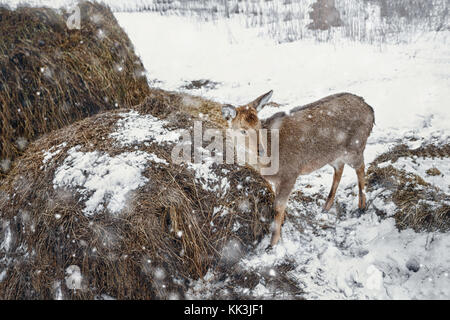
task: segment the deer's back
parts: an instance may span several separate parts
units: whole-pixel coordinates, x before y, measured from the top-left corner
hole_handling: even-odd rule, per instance
[[[374,122],[374,110],[360,97],[347,93],[342,93],[326,97],[313,103],[293,109],[288,116],[277,114],[268,119],[263,123],[263,127],[279,129],[279,139],[280,143],[279,150],[280,168],[284,168],[288,174],[294,174],[293,170],[298,174],[306,174],[334,161],[341,159],[360,156],[364,150],[367,139],[371,132]]]

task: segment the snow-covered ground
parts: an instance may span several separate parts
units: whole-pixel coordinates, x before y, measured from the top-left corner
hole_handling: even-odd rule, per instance
[[[365,152],[366,163],[370,163],[380,154],[401,142],[412,148],[431,143],[438,144],[449,143],[450,117],[448,110],[450,98],[450,32],[419,34],[413,43],[397,45],[384,44],[370,45],[336,39],[325,44],[307,40],[282,44],[258,36],[258,29],[246,29],[235,19],[199,23],[191,18],[159,15],[152,13],[115,13],[116,17],[131,39],[147,70],[150,84],[169,90],[186,91],[226,103],[244,104],[270,89],[274,90],[273,100],[283,104],[283,110],[311,102],[330,94],[345,91],[362,96],[375,110],[376,124]],[[319,205],[304,204],[291,199],[288,206],[289,217],[283,228],[283,239],[273,253],[264,253],[270,237],[265,238],[256,250],[241,261],[239,267],[256,274],[263,274],[269,269],[270,276],[277,277],[275,267],[288,262],[295,266],[285,276],[303,290],[302,297],[314,299],[446,299],[450,298],[450,233],[417,233],[412,230],[397,231],[393,217],[381,220],[371,209],[359,218],[351,214],[357,207],[356,176],[347,167],[338,191],[336,202],[348,212],[336,219],[337,209],[323,215]],[[450,170],[447,159],[436,161],[427,158],[414,161],[400,159],[396,165],[417,174],[449,195]],[[332,179],[331,166],[298,179],[294,192],[301,191],[304,196],[326,195]],[[207,298],[226,287],[228,279],[220,282],[212,272],[194,284],[189,294],[194,298]],[[262,280],[255,288],[236,288],[237,292],[263,298],[289,297],[289,293],[279,292]],[[187,84],[198,79],[207,79],[219,84],[194,90],[183,88]],[[375,190],[366,195],[389,213],[394,204],[375,201],[379,191]],[[427,177],[425,171],[434,167],[441,172],[440,176]],[[259,116],[266,117],[278,110],[267,108]]]

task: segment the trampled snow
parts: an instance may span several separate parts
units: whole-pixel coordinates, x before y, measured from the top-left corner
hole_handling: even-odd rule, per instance
[[[309,230],[302,234],[289,222],[283,227],[284,239],[274,254],[264,253],[264,242],[256,253],[241,263],[254,272],[269,266],[275,265],[285,260],[295,260],[297,268],[289,272],[289,276],[294,280],[306,291],[305,298],[316,299],[447,299],[450,297],[449,276],[450,256],[443,254],[450,249],[450,236],[442,234],[418,234],[411,230],[398,231],[392,217],[381,221],[374,215],[369,214],[360,218],[352,218],[336,224],[331,231]],[[415,272],[408,269],[407,262],[415,258],[419,263],[419,270]],[[434,237],[433,243],[429,245],[430,236]],[[270,291],[265,298],[272,297]]]

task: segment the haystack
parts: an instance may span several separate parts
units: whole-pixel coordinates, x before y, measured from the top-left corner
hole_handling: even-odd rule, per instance
[[[377,191],[377,198],[385,203],[393,203],[395,208],[393,215],[396,221],[396,225],[400,230],[410,228],[418,232],[425,231],[433,231],[448,232],[450,229],[450,198],[447,193],[424,180],[424,178],[417,173],[399,169],[394,166],[398,159],[405,157],[413,160],[418,158],[441,159],[450,159],[450,145],[446,144],[438,145],[430,144],[414,149],[402,144],[397,146],[390,151],[380,155],[371,164],[367,171],[368,179],[368,191]],[[432,175],[440,174],[437,168],[430,167],[425,174],[429,176]],[[377,214],[384,217],[387,213],[381,210],[374,204],[374,208]]]
[[[172,163],[171,153],[183,128],[192,129],[192,115],[180,111],[166,112],[164,121],[142,111],[118,110],[104,112],[48,134],[32,143],[24,154],[16,161],[7,177],[0,183],[0,275],[0,299],[103,299],[111,297],[121,299],[155,299],[182,298],[190,280],[204,276],[209,269],[230,271],[240,257],[254,247],[268,230],[272,217],[273,195],[269,185],[252,169],[235,165],[208,163],[200,164]],[[164,112],[163,107],[170,97],[152,104],[150,99],[137,108],[152,113]],[[205,127],[217,127],[214,122],[205,121]]]
[[[28,143],[41,134],[46,133],[103,110],[128,107],[140,103],[148,93],[149,88],[145,77],[143,65],[135,53],[129,38],[119,25],[110,10],[102,5],[82,1],[78,6],[80,17],[79,26],[70,19],[78,11],[57,11],[47,8],[35,8],[23,7],[13,10],[0,6],[0,163],[0,176],[9,169],[11,161],[22,152]]]

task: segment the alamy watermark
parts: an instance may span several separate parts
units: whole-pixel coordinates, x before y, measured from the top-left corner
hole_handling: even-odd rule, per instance
[[[79,6],[77,5],[76,5],[68,11],[70,15],[66,21],[67,28],[70,30],[75,30],[73,29],[80,30],[81,28],[81,11]]]
[[[262,129],[257,130],[253,129],[242,130],[228,129],[223,130],[210,128],[203,131],[203,126],[201,121],[194,121],[194,126],[192,135],[187,129],[181,135],[181,141],[176,144],[171,153],[172,163],[176,164],[185,163],[202,163],[206,161],[212,161],[218,164],[236,164],[243,165],[247,164],[257,169],[263,175],[273,175],[277,173],[279,168],[279,129],[273,129],[270,130]]]

